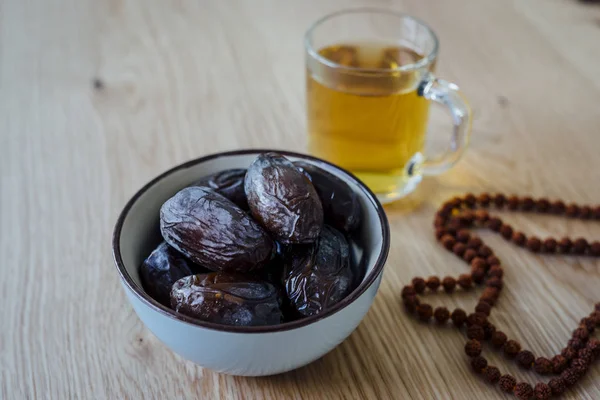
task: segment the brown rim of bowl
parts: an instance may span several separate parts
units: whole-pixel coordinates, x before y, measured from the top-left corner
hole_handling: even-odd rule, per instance
[[[136,192],[127,203],[118,218],[113,233],[112,243],[113,257],[118,271],[122,280],[140,300],[154,310],[170,318],[204,328],[220,331],[236,333],[258,333],[279,332],[299,328],[331,316],[346,307],[358,298],[373,284],[377,277],[381,274],[388,255],[390,242],[389,225],[384,209],[374,194],[368,187],[352,174],[344,169],[321,159],[308,155],[283,150],[263,149],[248,149],[216,153],[201,157],[184,163],[172,168],[153,179]],[[162,305],[152,298],[139,286],[133,280],[125,267],[121,256],[120,245],[120,237],[124,221],[133,205],[147,190],[161,180],[175,172],[207,161],[222,157],[240,155],[257,154],[272,151],[277,152],[283,155],[311,160],[328,165],[345,173],[367,196],[377,211],[382,231],[382,249],[370,274],[365,277],[358,287],[342,300],[321,314],[308,317],[295,321],[283,323],[278,325],[260,326],[230,326],[200,320],[177,313],[173,310]]]

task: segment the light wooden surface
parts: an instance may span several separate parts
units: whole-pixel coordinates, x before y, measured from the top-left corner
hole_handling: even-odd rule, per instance
[[[474,107],[472,147],[457,167],[439,178],[426,180],[412,198],[387,209],[392,228],[392,246],[381,289],[371,310],[356,332],[333,352],[305,368],[278,376],[255,379],[230,377],[206,371],[174,355],[145,329],[124,297],[111,257],[110,242],[113,225],[126,200],[145,182],[175,164],[215,151],[258,146],[298,150],[306,147],[302,34],[311,21],[326,13],[364,1],[312,1],[2,0],[0,4],[0,293],[0,398],[4,399],[329,398],[495,399],[503,396],[472,375],[462,349],[464,338],[457,331],[418,324],[403,312],[398,291],[415,275],[458,274],[467,266],[443,250],[434,240],[431,224],[434,210],[448,197],[468,191],[503,191],[591,203],[600,203],[600,7],[582,5],[575,0],[377,1],[368,2],[417,15],[430,23],[442,39],[439,75],[459,83]],[[599,262],[588,259],[535,257],[485,234],[506,265],[506,289],[491,320],[539,354],[553,354],[566,342],[574,325],[600,298]],[[600,224],[511,215],[506,218],[528,233],[600,237]],[[600,399],[600,369],[597,364],[568,398]],[[441,141],[448,129],[446,116],[440,111],[433,114],[432,130]],[[537,378],[494,356],[491,361],[531,383]],[[473,307],[477,293],[434,301]]]

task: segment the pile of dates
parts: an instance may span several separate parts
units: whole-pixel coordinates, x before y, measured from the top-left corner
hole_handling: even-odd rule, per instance
[[[348,295],[360,281],[363,272],[355,261],[348,240],[361,224],[361,211],[358,197],[345,182],[328,172],[313,165],[299,161],[292,162],[278,153],[263,153],[246,169],[232,169],[204,177],[191,186],[181,190],[163,204],[160,211],[160,229],[164,240],[140,266],[140,275],[145,291],[157,301],[179,313],[202,320],[226,325],[245,326],[274,325],[321,313]]]

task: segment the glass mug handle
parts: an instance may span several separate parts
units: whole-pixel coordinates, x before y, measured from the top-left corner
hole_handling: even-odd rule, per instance
[[[469,141],[470,135],[472,116],[470,108],[468,104],[455,84],[436,78],[432,73],[427,73],[422,81],[419,85],[417,93],[426,99],[443,105],[449,110],[453,120],[453,129],[449,148],[446,152],[432,158],[424,156],[418,157],[420,158],[414,166],[418,168],[419,172],[424,175],[437,175],[449,169],[459,160]],[[416,173],[410,167],[409,172]]]

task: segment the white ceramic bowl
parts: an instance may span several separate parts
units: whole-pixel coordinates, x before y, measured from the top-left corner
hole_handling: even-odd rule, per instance
[[[179,314],[157,302],[143,291],[137,268],[161,240],[159,229],[159,210],[162,204],[179,190],[193,183],[203,176],[226,169],[248,167],[259,153],[273,150],[243,150],[209,155],[175,167],[154,179],[137,192],[124,208],[116,224],[113,236],[113,254],[123,287],[137,315],[153,334],[179,355],[209,369],[235,375],[256,376],[277,374],[303,366],[319,358],[334,348],[353,332],[368,311],[378,290],[389,248],[389,227],[384,211],[374,194],[353,175],[325,161],[301,154],[278,151],[292,160],[302,160],[319,166],[345,181],[359,196],[364,218],[361,229],[353,249],[367,270],[360,285],[343,300],[321,314],[303,319],[274,326],[252,327],[237,327],[205,322]]]

